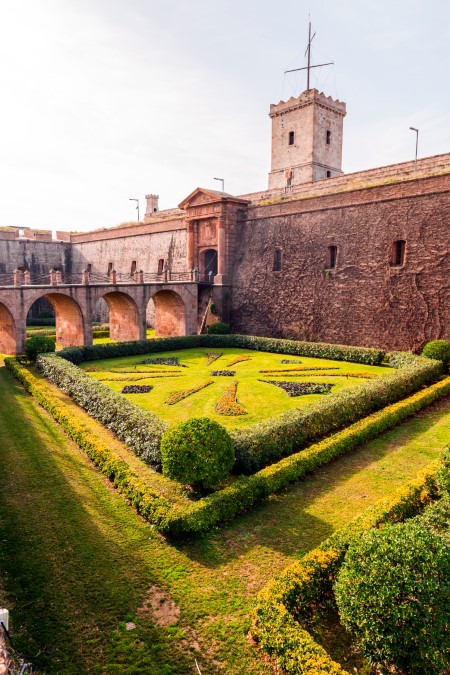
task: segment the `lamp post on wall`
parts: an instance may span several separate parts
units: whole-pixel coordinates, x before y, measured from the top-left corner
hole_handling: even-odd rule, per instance
[[[221,181],[222,185],[222,192],[224,192],[224,179],[222,178],[218,178],[214,177],[214,180],[219,181]]]
[[[136,205],[137,212],[138,222],[140,221],[139,214],[139,199],[135,198],[129,198],[130,201],[134,201],[137,202],[137,207]]]
[[[417,128],[411,127],[410,126],[410,130],[414,131],[416,134],[416,138],[415,157],[415,172],[417,168],[417,164],[418,146],[418,137],[419,131]]]

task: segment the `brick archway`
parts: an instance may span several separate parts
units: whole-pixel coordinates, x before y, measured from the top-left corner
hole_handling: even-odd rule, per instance
[[[56,341],[58,345],[62,347],[77,346],[83,346],[85,343],[83,313],[78,303],[71,297],[63,293],[56,292],[52,293],[46,293],[34,298],[28,307],[27,314],[36,300],[44,298],[50,302],[55,312],[56,326]]]
[[[16,327],[13,315],[6,305],[0,302],[0,354],[16,354]]]
[[[116,341],[131,341],[141,339],[139,313],[138,307],[134,299],[127,293],[116,291],[103,294],[102,297],[108,305],[109,313],[110,339]]]
[[[155,315],[154,324],[156,336],[181,336],[186,335],[186,314],[185,305],[180,295],[174,291],[170,290],[163,290],[154,294],[151,299],[153,300],[155,309]]]

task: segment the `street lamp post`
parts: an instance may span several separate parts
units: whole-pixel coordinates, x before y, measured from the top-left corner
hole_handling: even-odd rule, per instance
[[[222,192],[224,192],[224,179],[222,178],[218,178],[214,177],[214,180],[219,181],[221,181],[222,185]]]
[[[417,169],[417,164],[418,146],[418,137],[419,131],[417,128],[411,127],[410,126],[410,130],[414,131],[416,134],[416,138],[415,157],[415,172]]]
[[[137,202],[137,207],[136,205],[138,219],[138,223],[140,221],[139,212],[139,199],[135,198],[129,198],[130,201],[134,201]]]

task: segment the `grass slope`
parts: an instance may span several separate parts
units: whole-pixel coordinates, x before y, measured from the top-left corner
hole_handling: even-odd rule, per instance
[[[41,672],[56,673],[146,673],[159,675],[195,673],[195,657],[204,673],[272,673],[270,663],[261,661],[245,636],[254,595],[268,579],[329,535],[332,531],[408,479],[437,455],[441,447],[449,442],[450,400],[444,400],[373,442],[344,457],[217,531],[191,542],[171,543],[153,531],[110,487],[79,450],[2,367],[0,371],[0,493],[0,578],[4,579],[0,597],[12,611],[12,627],[18,650],[31,659]],[[177,616],[173,605],[164,600],[163,591],[180,610],[179,620],[163,626],[159,611],[146,607],[146,598],[169,609],[166,620]],[[133,621],[137,628],[126,632],[125,621]]]

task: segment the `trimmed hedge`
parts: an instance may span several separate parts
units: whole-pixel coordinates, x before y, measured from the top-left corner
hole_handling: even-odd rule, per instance
[[[66,393],[91,416],[113,432],[134,451],[136,455],[157,470],[161,470],[160,440],[169,425],[149,411],[144,410],[97,380],[93,378],[71,363],[54,354],[50,356],[40,355],[36,362],[37,370]]]
[[[213,348],[232,347],[268,352],[360,363],[371,365],[379,365],[385,356],[385,352],[379,349],[279,339],[254,336],[238,335],[197,335],[168,338],[156,338],[149,340],[117,343],[113,344],[66,348],[58,353],[64,358],[74,363],[80,363],[84,361],[167,351],[197,347],[209,347]]]
[[[119,460],[94,433],[82,425],[69,407],[53,395],[44,381],[40,381],[14,358],[5,358],[5,365],[21,381],[25,387],[65,430],[86,452],[103,473],[108,476],[143,517],[153,523],[161,532],[172,534],[194,533],[205,531],[221,521],[231,518],[287,485],[353,448],[360,443],[376,436],[440,397],[450,393],[450,377],[409,398],[379,412],[343,431],[302,452],[285,459],[253,476],[240,478],[231,486],[196,502],[186,499],[170,501],[158,491],[157,483],[166,479],[155,473],[155,486],[148,486],[123,460]]]
[[[44,328],[42,329],[36,329],[28,331],[27,330],[27,334],[29,338],[34,337],[35,335],[51,337],[56,338],[55,328]],[[94,326],[93,331],[93,339],[100,338],[104,338],[109,337],[109,329],[96,329]]]
[[[434,462],[419,474],[418,478],[400,490],[393,496],[374,505],[323,542],[318,548],[311,551],[300,561],[288,566],[278,578],[270,581],[260,592],[253,612],[251,633],[263,650],[275,657],[279,665],[290,675],[321,675],[327,673],[335,675],[349,675],[327,653],[298,622],[311,620],[317,607],[333,601],[333,584],[349,546],[365,532],[384,523],[397,523],[418,514],[438,493],[437,477],[441,462]]]

